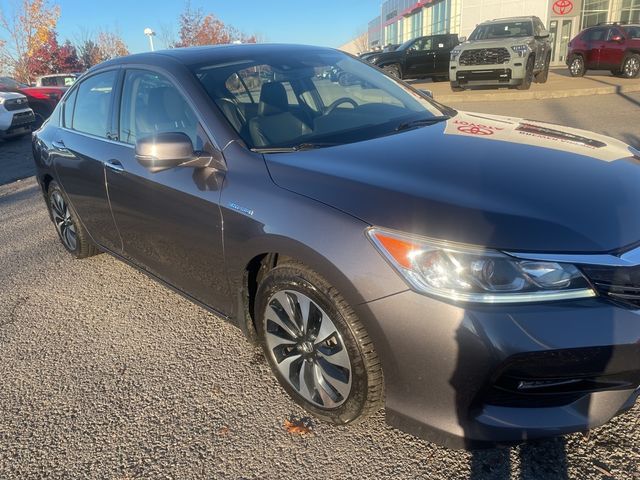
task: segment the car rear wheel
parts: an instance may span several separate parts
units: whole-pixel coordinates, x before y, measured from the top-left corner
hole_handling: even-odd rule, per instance
[[[622,76],[625,78],[636,78],[640,73],[640,55],[636,54],[631,54],[626,57],[623,62],[622,69]]]
[[[530,56],[527,62],[525,73],[522,83],[515,88],[522,90],[529,90],[533,81],[534,77],[534,73],[535,61],[534,57]]]
[[[295,402],[322,420],[335,424],[345,424],[358,421],[377,411],[382,406],[383,390],[383,380],[381,366],[370,339],[359,319],[337,291],[316,273],[299,263],[288,263],[276,267],[267,273],[259,285],[256,297],[256,327],[266,357],[278,381]]]
[[[384,67],[383,68],[383,72],[384,71],[389,75],[399,79],[402,79],[402,73],[401,68],[399,64],[391,64],[393,65],[388,65]]]
[[[75,212],[69,203],[66,196],[59,186],[56,182],[51,182],[48,189],[47,196],[50,213],[61,242],[67,251],[79,259],[95,255],[99,252],[90,239],[86,231],[79,221]]]
[[[464,88],[459,86],[459,85],[452,83],[451,84],[451,90],[454,92],[461,92],[465,90]]]
[[[569,66],[569,70],[572,77],[581,77],[585,75],[585,65],[584,60],[582,56],[576,55],[572,60]]]

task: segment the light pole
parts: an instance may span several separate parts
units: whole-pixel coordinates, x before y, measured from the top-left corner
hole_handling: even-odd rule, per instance
[[[144,29],[144,33],[149,39],[150,49],[153,53],[154,50],[153,37],[154,36],[156,35],[154,31],[150,28],[148,28],[148,27]]]

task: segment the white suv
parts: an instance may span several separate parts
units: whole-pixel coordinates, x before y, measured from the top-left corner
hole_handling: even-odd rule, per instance
[[[31,126],[35,119],[34,114],[28,103],[27,97],[19,93],[11,92],[0,92],[0,138],[12,137],[25,135],[31,133]]]

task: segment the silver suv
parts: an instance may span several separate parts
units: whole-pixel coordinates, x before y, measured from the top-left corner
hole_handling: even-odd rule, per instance
[[[451,50],[450,71],[451,86],[454,91],[460,91],[472,86],[507,86],[525,90],[529,89],[533,82],[543,83],[547,81],[551,56],[551,45],[549,39],[549,33],[540,19],[534,16],[497,19],[482,23],[477,26],[467,41]]]

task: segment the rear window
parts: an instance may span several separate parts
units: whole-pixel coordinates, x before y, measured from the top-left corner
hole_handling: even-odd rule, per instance
[[[625,28],[628,37],[636,39],[640,39],[640,26],[630,26]]]

